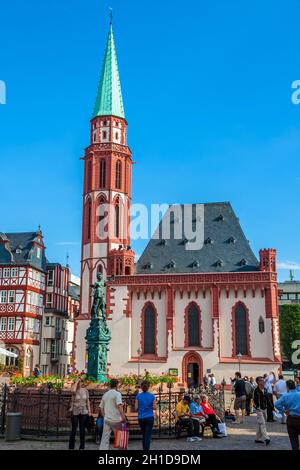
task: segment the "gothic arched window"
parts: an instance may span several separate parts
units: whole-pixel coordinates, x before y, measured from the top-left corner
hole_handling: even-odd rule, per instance
[[[100,188],[104,188],[106,184],[106,161],[103,159],[101,159],[100,162],[100,179],[99,184],[100,182]]]
[[[156,314],[153,306],[151,304],[145,307],[143,314],[143,354],[156,354],[156,342],[155,338],[156,332]]]
[[[187,337],[186,346],[191,347],[200,347],[200,312],[198,307],[194,304],[193,304],[188,308],[187,313]]]
[[[91,201],[89,200],[86,207],[86,237],[87,241],[89,241],[91,237]]]
[[[264,318],[263,320],[262,316],[260,316],[258,324],[259,328],[259,332],[262,333],[264,333],[265,329]]]
[[[120,204],[118,199],[115,205],[115,218],[114,225],[115,233],[115,237],[118,238],[120,237]]]
[[[92,184],[92,162],[90,159],[87,163],[87,167],[86,182],[86,190],[89,191],[91,190]]]
[[[235,346],[236,352],[235,350],[236,355],[238,354],[247,355],[249,354],[248,347],[247,334],[248,336],[247,327],[248,329],[247,320],[247,313],[245,308],[243,304],[238,303],[235,309],[234,315],[235,327],[235,342],[236,348]]]
[[[98,200],[98,222],[96,225],[96,233],[99,238],[104,240],[107,238],[108,234],[108,215],[107,202],[104,196],[102,194]]]
[[[122,164],[120,160],[117,160],[116,165],[116,178],[115,185],[116,189],[121,189],[122,170]]]

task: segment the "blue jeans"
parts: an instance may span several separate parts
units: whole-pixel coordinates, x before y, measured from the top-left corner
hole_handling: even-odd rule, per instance
[[[142,433],[142,438],[143,450],[146,451],[150,450],[150,446],[152,434],[152,430],[154,422],[154,418],[145,418],[143,419],[139,419],[139,423]]]

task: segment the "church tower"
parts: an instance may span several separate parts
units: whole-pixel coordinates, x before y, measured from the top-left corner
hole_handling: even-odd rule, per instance
[[[82,229],[81,280],[81,304],[79,320],[76,329],[76,368],[84,368],[84,351],[85,343],[84,338],[90,312],[92,298],[91,285],[95,282],[98,271],[103,274],[104,279],[113,276],[134,274],[134,252],[130,249],[129,213],[131,202],[131,183],[132,163],[131,152],[127,144],[127,123],[125,115],[112,25],[111,21],[104,57],[99,85],[90,127],[90,145],[86,148],[84,158],[83,216]]]

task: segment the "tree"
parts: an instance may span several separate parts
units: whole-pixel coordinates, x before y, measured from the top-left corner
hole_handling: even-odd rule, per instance
[[[282,351],[283,355],[287,362],[291,362],[291,358],[294,351],[296,351],[292,347],[292,343],[296,340],[300,340],[300,306],[296,304],[288,304],[280,306],[280,334]],[[294,364],[293,367],[300,370],[300,364]]]

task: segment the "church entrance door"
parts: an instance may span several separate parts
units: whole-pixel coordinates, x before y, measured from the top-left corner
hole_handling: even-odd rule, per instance
[[[199,367],[197,363],[189,363],[187,369],[187,384],[189,388],[196,387],[199,385]]]
[[[189,351],[191,352],[187,352],[183,358],[182,365],[182,376],[183,380],[188,387],[197,387],[201,383],[203,375],[203,368],[202,359],[200,355],[194,351]]]

